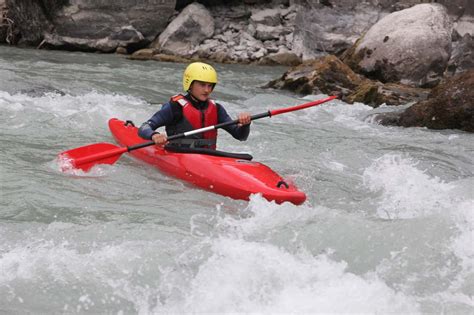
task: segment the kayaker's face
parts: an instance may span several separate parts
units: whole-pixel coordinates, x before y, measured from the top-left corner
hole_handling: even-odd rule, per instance
[[[213,90],[214,86],[214,84],[206,82],[194,80],[190,87],[190,92],[192,96],[193,96],[200,101],[204,101],[208,100]]]

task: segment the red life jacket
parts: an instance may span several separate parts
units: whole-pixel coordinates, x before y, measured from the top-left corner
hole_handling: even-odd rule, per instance
[[[171,101],[181,105],[183,117],[175,126],[168,128],[167,126],[167,132],[170,136],[169,130],[173,134],[180,133],[209,126],[216,125],[218,121],[217,105],[214,101],[209,99],[206,107],[204,110],[200,110],[194,107],[183,95],[179,94],[172,97]],[[182,141],[174,141],[175,144],[184,145],[189,145],[192,147],[204,147],[216,149],[217,133],[216,129],[192,136],[192,138],[182,139]],[[199,139],[207,140],[205,141],[199,141]],[[195,139],[197,141],[189,141]]]

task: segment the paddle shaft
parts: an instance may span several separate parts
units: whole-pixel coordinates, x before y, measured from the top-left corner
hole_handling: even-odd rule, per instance
[[[154,145],[155,141],[148,141],[136,145],[125,147],[120,147],[107,143],[101,143],[89,145],[63,152],[58,156],[67,158],[75,168],[80,168],[86,171],[90,169],[95,164],[113,164],[123,153],[128,152],[149,146]],[[330,97],[300,105],[280,109],[272,110],[251,116],[251,120],[257,120],[265,117],[269,117],[318,105],[327,102],[336,98],[336,96],[330,96]],[[240,120],[234,120],[190,131],[170,136],[166,139],[169,141],[209,131],[227,127],[228,126],[238,124]]]
[[[327,98],[307,103],[290,107],[280,109],[272,110],[258,114],[252,115],[251,120],[255,120],[267,117],[275,116],[281,114],[289,112],[303,109],[321,104],[336,98],[336,96],[331,96]],[[182,138],[193,135],[203,133],[208,131],[215,130],[240,123],[238,119],[210,126],[181,133],[167,137],[168,142],[169,141]],[[145,147],[150,146],[156,143],[154,141],[150,141],[139,144],[127,147],[128,152]]]

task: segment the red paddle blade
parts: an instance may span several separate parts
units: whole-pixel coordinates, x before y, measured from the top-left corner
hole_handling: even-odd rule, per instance
[[[97,143],[65,151],[59,154],[58,158],[62,171],[66,171],[72,169],[82,169],[83,171],[87,171],[97,164],[113,164],[120,158],[121,154],[129,150],[125,147],[121,147],[108,143]]]

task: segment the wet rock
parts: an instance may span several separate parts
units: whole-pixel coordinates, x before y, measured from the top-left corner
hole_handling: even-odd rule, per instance
[[[162,54],[156,54],[154,55],[153,55],[152,59],[157,61],[166,62],[187,63],[188,63],[191,61],[190,59],[172,55]]]
[[[353,48],[344,55],[343,60],[357,72],[364,74],[370,78],[379,80],[383,82],[399,82],[410,85],[422,87],[431,87],[436,85],[440,80],[446,68],[451,53],[451,33],[452,25],[444,7],[437,4],[420,4],[405,10],[393,13],[385,17],[378,22],[363,36],[356,43]]]
[[[358,85],[351,93],[343,98],[346,102],[351,103],[360,102],[375,107],[377,107],[383,104],[390,105],[401,105],[409,103],[409,102],[425,100],[431,90],[427,89],[413,87],[402,84],[392,83],[382,83],[378,81],[369,80],[365,80],[362,84]]]
[[[29,95],[27,96],[34,97],[41,97],[45,96],[49,94],[55,94],[60,95],[65,97],[66,93],[58,89],[51,86],[46,85],[44,86],[38,86],[20,90],[19,93]]]
[[[145,48],[147,49],[141,49],[137,51],[134,52],[134,53],[127,57],[127,59],[136,60],[149,60],[158,52],[157,49],[149,48]]]
[[[329,94],[335,91],[342,92],[343,95],[347,95],[365,80],[362,77],[354,72],[340,60],[335,56],[329,55],[313,60],[307,61],[289,70],[280,78],[272,81],[266,85],[266,87],[289,90],[301,94],[317,94],[322,93]]]
[[[191,56],[198,45],[206,39],[211,37],[214,33],[214,19],[206,8],[202,5],[198,3],[193,3],[188,6],[172,21],[158,38],[152,45],[153,48],[158,48],[164,53],[187,57]]]
[[[293,53],[288,51],[284,52],[279,52],[266,55],[263,52],[261,57],[259,56],[255,59],[259,59],[258,64],[263,65],[277,65],[296,66],[300,64],[302,62],[300,57]]]
[[[117,54],[124,54],[122,55],[128,54],[128,52],[126,48],[124,47],[120,47],[122,46],[118,47],[117,48],[115,52]]]
[[[159,50],[154,48],[146,48],[134,52],[134,53],[128,56],[127,55],[127,59],[134,60],[152,60],[165,62],[188,63],[193,60],[189,58],[186,58],[174,55],[159,53]]]
[[[474,132],[474,95],[474,69],[472,69],[460,74],[446,80],[432,90],[427,100],[418,103],[408,108],[397,118],[391,117],[387,118],[381,117],[378,119],[382,124],[389,125],[395,125],[407,127],[426,127],[432,129],[458,129],[470,132]]]
[[[311,61],[307,61],[302,64],[290,69],[280,78],[272,81],[265,86],[270,88],[285,89],[301,94],[317,94],[322,93],[336,95],[340,95],[344,101],[349,103],[360,102],[376,107],[382,104],[395,105],[405,104],[414,100],[422,100],[426,98],[429,90],[411,87],[401,84],[384,84],[380,82],[367,79],[356,73],[334,55],[329,55]]]

